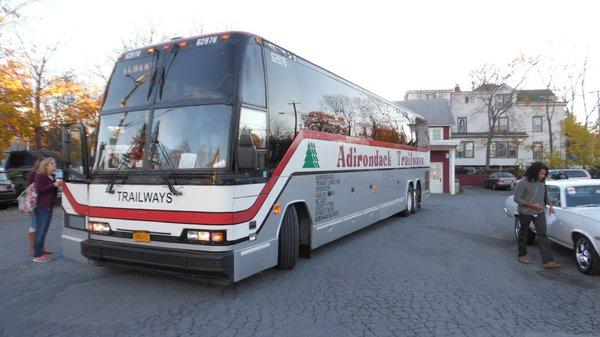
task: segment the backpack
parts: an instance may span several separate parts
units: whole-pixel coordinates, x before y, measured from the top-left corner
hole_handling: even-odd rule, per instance
[[[35,188],[35,183],[30,184],[17,198],[18,202],[18,208],[22,211],[26,213],[30,213],[34,211],[37,205],[37,200],[38,196],[37,192]]]

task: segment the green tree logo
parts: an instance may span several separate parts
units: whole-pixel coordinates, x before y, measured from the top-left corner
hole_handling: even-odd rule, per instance
[[[305,156],[303,168],[319,168],[318,158],[315,145],[313,142],[309,142],[307,147],[306,156]]]

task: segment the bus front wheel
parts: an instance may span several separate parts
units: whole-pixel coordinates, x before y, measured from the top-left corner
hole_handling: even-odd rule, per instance
[[[292,269],[295,265],[298,256],[299,246],[299,231],[297,211],[293,205],[288,207],[284,215],[279,235],[278,263],[277,267],[280,269]]]

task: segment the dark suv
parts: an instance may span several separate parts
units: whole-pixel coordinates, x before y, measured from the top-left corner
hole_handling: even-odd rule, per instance
[[[44,151],[24,150],[22,151],[12,151],[10,152],[6,161],[5,168],[8,177],[14,185],[15,193],[16,191],[17,197],[26,187],[27,176],[32,169],[37,159],[49,157],[54,158],[57,164],[57,177],[61,172],[62,164],[57,155],[49,151]]]
[[[0,204],[11,204],[17,201],[17,194],[16,194],[14,186],[8,178],[5,172],[0,171]]]

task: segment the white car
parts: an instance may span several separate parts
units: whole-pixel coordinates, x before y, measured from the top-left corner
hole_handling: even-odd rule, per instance
[[[574,256],[576,264],[580,271],[586,274],[600,274],[600,258],[598,254],[600,250],[600,180],[589,179],[565,180],[555,180],[546,182],[548,193],[555,203],[556,221],[548,226],[548,237],[554,242],[574,250]],[[514,220],[514,231],[516,237],[521,225],[517,216],[517,206],[512,195],[506,199],[504,210],[507,215]],[[528,244],[533,243],[535,236],[534,225],[530,224],[528,240]]]

